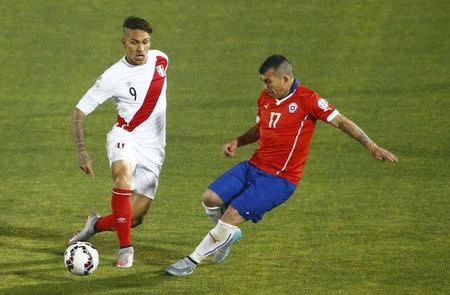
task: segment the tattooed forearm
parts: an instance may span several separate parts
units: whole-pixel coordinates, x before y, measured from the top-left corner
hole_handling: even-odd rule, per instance
[[[363,130],[359,128],[356,124],[349,120],[340,123],[338,127],[347,134],[352,137],[358,141],[363,145],[366,147],[374,143],[364,132]]]
[[[257,125],[256,125],[250,129],[244,134],[241,136],[237,138],[239,148],[241,146],[242,146],[253,143],[259,140],[260,136],[259,129]]]
[[[72,122],[73,134],[77,149],[77,151],[82,151],[86,150],[85,142],[84,137],[84,129],[85,131],[84,124],[84,118],[85,120],[84,114],[77,110],[75,110],[73,115]]]

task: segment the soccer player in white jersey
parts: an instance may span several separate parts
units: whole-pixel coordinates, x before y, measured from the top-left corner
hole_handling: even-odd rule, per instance
[[[116,267],[128,268],[132,266],[134,253],[131,236],[131,228],[140,225],[155,196],[160,172],[165,156],[166,92],[167,85],[166,72],[169,58],[162,51],[150,50],[150,36],[153,30],[149,23],[142,18],[130,16],[123,22],[123,37],[121,42],[127,54],[104,72],[76,105],[73,115],[73,128],[80,168],[94,179],[92,162],[87,152],[84,132],[85,118],[101,104],[110,98],[116,103],[118,115],[117,122],[107,136],[107,151],[113,179],[112,197],[111,201],[112,213],[101,217],[97,213],[89,215],[84,228],[69,239],[69,244],[79,241],[87,240],[97,232],[108,231],[115,231],[119,241],[119,253]]]

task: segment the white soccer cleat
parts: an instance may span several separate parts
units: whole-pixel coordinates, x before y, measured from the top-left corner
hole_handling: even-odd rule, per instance
[[[171,275],[174,276],[187,276],[193,273],[197,265],[198,264],[188,256],[179,260],[173,264],[168,267],[165,271],[166,273]]]
[[[134,249],[131,245],[130,247],[122,248],[119,249],[118,254],[118,260],[116,264],[117,267],[124,268],[128,268],[132,267],[134,258]]]
[[[100,218],[99,214],[95,213],[91,213],[88,217],[86,223],[84,227],[81,231],[76,232],[68,241],[68,245],[74,244],[75,242],[82,241],[87,241],[96,233],[95,229],[95,225],[99,218]]]
[[[241,239],[242,234],[241,229],[237,228],[232,238],[225,244],[214,253],[213,262],[218,263],[220,263],[224,261],[228,255],[229,254],[231,245],[237,242]]]

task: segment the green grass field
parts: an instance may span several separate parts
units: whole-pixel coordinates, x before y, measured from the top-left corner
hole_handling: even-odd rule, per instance
[[[450,83],[450,2],[446,0],[290,1],[106,1],[6,0],[0,2],[0,57],[1,61],[0,134],[0,294],[450,294],[450,201],[449,176],[450,166],[449,105]],[[130,14],[149,18],[155,29],[151,45],[166,52],[171,60],[169,72],[167,154],[156,201],[142,226],[133,231],[136,266],[128,271],[112,267],[116,256],[116,236],[110,232],[92,238],[100,254],[100,266],[93,276],[76,277],[65,270],[62,257],[68,236],[83,224],[88,213],[94,210],[106,215],[109,211],[111,182],[105,150],[105,135],[115,120],[115,108],[111,102],[101,106],[87,121],[87,145],[94,162],[96,179],[92,181],[79,171],[71,131],[71,113],[77,101],[103,71],[123,55],[120,44],[122,20]],[[256,71],[262,61],[271,53],[282,53],[291,60],[302,82],[333,102],[341,112],[356,122],[380,145],[393,151],[401,158],[397,165],[375,162],[360,145],[332,127],[319,122],[301,185],[292,198],[278,209],[267,214],[261,224],[243,224],[244,239],[234,247],[228,260],[222,266],[206,262],[189,278],[168,277],[162,272],[169,264],[190,253],[211,226],[201,207],[201,194],[209,183],[228,168],[252,155],[255,145],[242,148],[235,159],[227,159],[220,154],[221,145],[227,140],[242,133],[254,124],[257,97],[262,86]]]

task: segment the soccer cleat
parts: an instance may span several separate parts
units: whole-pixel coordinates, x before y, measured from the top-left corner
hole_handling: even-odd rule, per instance
[[[197,265],[189,256],[186,257],[169,266],[165,271],[168,274],[175,276],[185,276],[189,275],[193,273]]]
[[[224,261],[228,255],[229,254],[231,245],[237,242],[241,239],[242,234],[241,229],[237,228],[231,240],[225,244],[214,253],[213,262],[218,263],[220,263]]]
[[[116,264],[117,267],[124,268],[128,268],[132,267],[133,263],[134,255],[134,249],[131,245],[130,247],[122,248],[119,249],[118,254],[118,260]]]
[[[77,232],[69,239],[68,244],[69,245],[79,241],[86,241],[90,238],[96,233],[95,229],[95,225],[98,220],[101,217],[96,213],[91,213],[88,217],[85,225],[83,229],[82,230]]]

